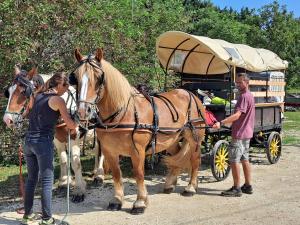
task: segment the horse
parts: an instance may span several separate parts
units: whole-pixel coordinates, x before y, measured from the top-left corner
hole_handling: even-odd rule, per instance
[[[182,89],[177,89],[155,95],[154,97],[142,95],[138,90],[131,86],[123,74],[104,59],[102,49],[98,48],[95,53],[87,56],[82,55],[77,48],[74,53],[78,63],[69,77],[69,82],[77,86],[78,97],[77,104],[77,113],[80,119],[84,120],[90,116],[91,108],[98,108],[96,128],[97,137],[100,141],[101,149],[110,167],[114,183],[114,196],[110,199],[107,209],[113,211],[121,210],[124,199],[124,193],[119,162],[119,156],[126,156],[131,158],[133,172],[137,187],[137,196],[131,210],[131,214],[143,214],[148,204],[148,194],[144,182],[144,164],[145,156],[166,150],[169,155],[164,160],[168,168],[168,172],[164,186],[164,193],[171,193],[175,188],[178,176],[183,169],[189,171],[190,179],[182,194],[187,197],[196,193],[198,185],[197,175],[201,160],[200,148],[205,132],[205,119],[204,108],[200,100],[191,93]]]
[[[51,77],[51,75],[43,75],[37,74],[37,68],[32,68],[28,73],[25,71],[21,71],[19,67],[15,66],[15,74],[14,83],[5,92],[6,97],[8,97],[8,101],[3,119],[7,127],[14,129],[16,133],[20,133],[25,122],[22,114],[26,109],[29,96],[32,94],[34,88],[35,90]],[[74,185],[74,190],[72,193],[72,201],[76,203],[83,201],[86,193],[86,183],[82,177],[82,173],[80,157],[80,143],[84,139],[72,134],[70,143],[72,156],[71,161],[72,168],[74,172],[75,177],[73,185]],[[67,144],[68,130],[65,124],[63,123],[56,126],[54,139],[53,141],[58,153],[60,165],[60,176],[58,186],[62,188],[66,187],[67,183],[72,181],[72,179],[67,180],[67,152],[66,154]],[[94,169],[93,171],[95,183],[100,184],[103,182],[106,169],[104,167],[104,158],[101,152],[93,130],[90,130],[85,137],[86,141],[94,141],[94,152],[96,153]],[[76,95],[76,91],[71,85],[68,91],[62,97],[66,102],[68,110],[72,111],[76,110],[76,104],[74,96]]]

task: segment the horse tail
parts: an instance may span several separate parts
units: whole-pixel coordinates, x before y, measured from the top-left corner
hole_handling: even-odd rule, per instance
[[[186,140],[184,140],[181,146],[181,148],[179,152],[174,155],[165,157],[163,161],[165,161],[164,162],[168,168],[175,168],[191,170],[191,165],[190,160],[192,156],[193,151],[191,150],[189,142]]]

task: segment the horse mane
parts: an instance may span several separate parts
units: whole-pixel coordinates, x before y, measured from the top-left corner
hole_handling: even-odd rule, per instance
[[[102,59],[101,62],[102,68],[104,72],[105,80],[106,95],[105,98],[106,106],[109,106],[116,110],[128,105],[128,110],[131,110],[133,107],[132,101],[130,102],[129,102],[134,92],[134,90],[124,75],[118,70],[114,67],[108,62]]]

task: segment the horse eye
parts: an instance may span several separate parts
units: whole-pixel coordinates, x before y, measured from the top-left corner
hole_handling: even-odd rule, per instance
[[[8,87],[6,90],[5,88],[4,95],[6,98],[9,98],[10,94],[9,93]]]

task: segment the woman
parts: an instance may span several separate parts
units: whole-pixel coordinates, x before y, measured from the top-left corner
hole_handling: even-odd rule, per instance
[[[42,220],[40,224],[56,224],[54,218],[52,218],[52,200],[53,170],[53,163],[54,149],[53,145],[54,129],[60,115],[69,129],[76,129],[78,126],[71,118],[67,111],[65,102],[61,96],[68,90],[68,78],[64,73],[60,72],[55,74],[46,82],[34,99],[32,97],[29,115],[29,127],[26,134],[24,150],[25,158],[27,163],[28,177],[26,184],[24,205],[25,213],[23,217],[22,224],[26,224],[35,219],[35,217],[32,211],[35,189],[39,176],[42,184],[41,204],[42,202]]]

